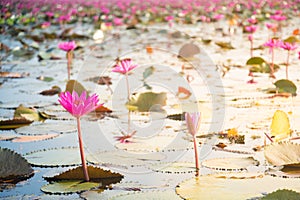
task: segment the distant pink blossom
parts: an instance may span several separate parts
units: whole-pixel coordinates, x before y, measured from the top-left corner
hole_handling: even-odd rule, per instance
[[[288,51],[295,50],[296,50],[298,46],[294,43],[284,42],[283,41],[280,45],[281,48]]]
[[[170,21],[174,20],[174,16],[170,15],[168,16],[166,16],[165,19],[166,21]]]
[[[283,15],[279,14],[273,14],[275,15],[271,15],[270,18],[276,21],[283,21],[287,19],[287,17]]]
[[[298,57],[300,60],[300,50],[298,53]]]
[[[44,13],[46,14],[45,15],[49,17],[53,17],[54,15],[54,13],[49,11],[48,11]]]
[[[112,71],[115,72],[121,73],[122,74],[126,74],[133,69],[137,67],[137,65],[132,64],[132,60],[128,58],[129,59],[124,59],[120,61],[117,65],[115,65]]]
[[[251,24],[256,24],[257,23],[257,19],[253,18],[250,18],[246,20]]]
[[[254,33],[257,29],[257,26],[253,25],[249,25],[251,26],[247,26],[246,25],[245,30],[250,33]]]
[[[217,14],[213,16],[213,19],[216,20],[220,20],[224,18],[224,15],[222,14]]]
[[[121,26],[123,23],[123,22],[122,18],[115,17],[113,20],[113,24],[117,26]]]
[[[64,51],[68,52],[74,50],[76,48],[76,44],[75,41],[72,41],[68,42],[60,42],[58,45],[59,48]]]
[[[42,28],[46,28],[50,26],[52,24],[49,22],[43,22],[41,25]]]
[[[280,47],[280,46],[282,42],[282,41],[278,39],[273,38],[271,39],[265,43],[264,44],[265,47],[269,47],[270,49],[270,51],[275,48]]]
[[[277,25],[272,23],[267,23],[265,24],[268,29],[273,29],[277,28]]]
[[[248,34],[248,39],[251,43],[253,40],[253,35],[251,34],[249,36]]]
[[[71,16],[69,15],[62,15],[60,16],[59,16],[57,20],[59,21],[57,22],[66,22],[71,20]]]
[[[60,94],[58,102],[71,114],[75,117],[80,117],[84,115],[89,113],[94,110],[98,107],[102,105],[103,104],[99,104],[99,100],[97,95],[93,94],[92,96],[88,97],[86,91],[83,91],[81,95],[79,96],[76,91],[73,91],[72,94],[68,91],[65,92]]]

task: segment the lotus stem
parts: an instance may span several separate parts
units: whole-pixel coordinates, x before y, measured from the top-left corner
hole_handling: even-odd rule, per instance
[[[82,139],[81,132],[80,117],[76,117],[77,121],[78,136],[79,144],[81,158],[83,173],[84,173],[85,181],[89,182],[87,181],[91,180],[89,178],[86,162],[85,159],[84,150],[83,143]]]
[[[288,79],[288,69],[289,63],[290,51],[288,51],[287,59],[286,66],[286,79]]]
[[[129,86],[128,73],[125,73],[126,82],[127,88],[127,96],[129,102],[130,99],[130,90]]]
[[[70,80],[70,72],[71,74],[70,70],[71,71],[72,57],[72,51],[68,51],[67,54],[67,61],[68,75],[68,80]]]
[[[270,75],[273,79],[274,75],[274,50],[272,47],[271,52],[272,59],[271,57],[270,73]]]
[[[196,176],[199,176],[199,165],[198,154],[198,150],[197,145],[196,138],[194,135],[193,140],[194,146],[195,158],[196,172]]]

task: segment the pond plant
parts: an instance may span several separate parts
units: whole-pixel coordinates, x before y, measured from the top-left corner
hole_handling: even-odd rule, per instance
[[[88,173],[87,168],[84,152],[83,142],[82,138],[80,121],[80,117],[91,112],[103,104],[99,104],[99,100],[97,95],[95,93],[91,96],[87,96],[86,90],[85,92],[84,90],[80,96],[79,96],[76,91],[73,91],[72,94],[68,91],[65,92],[60,94],[59,101],[60,104],[71,114],[76,118],[78,135],[79,144],[81,159],[84,176],[86,181],[89,181],[89,177]]]
[[[73,51],[76,47],[76,45],[75,41],[72,41],[68,42],[62,42],[58,44],[59,49],[60,49],[66,52],[67,62],[68,76],[68,80],[70,80],[71,69],[73,57]]]

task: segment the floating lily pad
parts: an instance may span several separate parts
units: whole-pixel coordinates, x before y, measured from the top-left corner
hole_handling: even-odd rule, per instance
[[[28,162],[21,155],[14,152],[8,149],[4,148],[0,148],[0,186],[2,182],[11,183],[15,183],[28,178],[33,175],[33,170]]]
[[[285,189],[281,190],[278,190],[267,195],[260,199],[263,200],[280,200],[284,199],[289,200],[299,200],[300,198],[300,193],[298,192],[297,192],[290,190]]]
[[[75,80],[69,80],[66,85],[66,87],[65,91],[69,91],[71,93],[74,91],[76,91],[79,96],[80,96],[83,91],[87,91],[83,86],[82,84]]]
[[[72,166],[79,165],[81,162],[80,158],[79,149],[74,147],[68,147],[70,148],[51,149],[47,149],[39,151],[31,152],[24,155],[24,156],[28,161],[31,164],[35,166],[46,167],[70,166]]]
[[[99,187],[99,183],[93,182],[87,182],[76,180],[63,180],[65,181],[61,181],[53,182],[51,183],[41,187],[41,190],[46,193],[53,194],[68,194],[77,193],[93,189]]]
[[[266,160],[271,164],[277,166],[292,165],[300,167],[300,159],[299,161],[300,155],[300,144],[293,143],[289,142],[283,142],[275,143],[275,142],[271,144],[266,146],[264,152]]]
[[[284,111],[278,110],[274,113],[272,120],[271,127],[270,126],[271,132],[271,136],[275,137],[275,141],[279,141],[286,138],[290,136],[291,134],[290,124],[288,116]]]
[[[273,84],[275,85],[278,92],[279,93],[289,93],[295,96],[297,91],[297,87],[296,86],[292,81],[286,79],[282,79],[277,81]]]
[[[162,106],[161,107],[166,105],[167,96],[165,92],[158,93],[152,92],[144,92],[146,93],[142,93],[138,94],[130,99],[130,100],[127,104],[127,108],[128,106],[129,110],[137,110],[141,112],[147,112],[156,105]]]
[[[59,134],[46,134],[48,135],[43,135],[27,136],[20,136],[16,137],[11,140],[13,142],[35,142],[39,141],[52,139],[59,136]]]
[[[105,185],[105,184],[107,185],[120,182],[123,177],[121,174],[109,171],[110,170],[105,170],[99,167],[89,166],[87,166],[90,180],[96,182],[100,180],[101,181],[104,183],[106,183],[101,186]],[[84,176],[83,171],[81,166],[75,168],[62,173],[58,175],[56,175],[52,177],[43,177],[46,179],[51,181],[56,180],[54,181],[63,180],[84,180],[85,177]]]
[[[16,133],[26,135],[45,135],[54,133],[58,134],[71,133],[76,132],[76,126],[75,124],[65,123],[61,122],[63,123],[44,123],[36,124],[31,126],[23,127],[16,129]]]
[[[167,173],[172,173],[176,174],[183,173],[193,173],[196,171],[195,168],[195,163],[185,162],[173,162],[171,163],[164,163],[154,164],[150,166],[150,167],[153,171]]]
[[[178,52],[179,57],[186,58],[186,59],[194,57],[194,55],[198,54],[200,53],[200,49],[197,45],[192,43],[187,43],[189,44],[185,44],[180,48],[179,53]]]
[[[45,113],[41,113],[35,109],[33,108],[25,107],[24,105],[20,104],[16,109],[14,113],[14,118],[24,118],[31,121],[43,121],[49,118]]]
[[[214,43],[223,49],[235,49],[230,42],[216,42]]]
[[[252,72],[269,73],[270,73],[270,66],[263,58],[259,57],[253,57],[248,60],[247,59],[246,65],[251,66],[250,71]],[[279,66],[275,64],[274,65],[274,71],[277,71],[279,68]]]
[[[270,174],[270,175],[284,178],[300,178],[300,167],[287,165],[282,168],[283,169],[277,170],[272,170],[267,173]]]
[[[12,119],[6,120],[1,120],[0,123],[0,130],[4,130],[20,128],[21,127],[30,125],[33,121],[29,120],[25,118],[16,118]]]
[[[222,158],[206,160],[202,162],[202,166],[213,169],[218,170],[224,170],[228,171],[239,170],[245,170],[247,167],[252,166],[256,166],[260,163],[253,158],[254,157],[241,157],[239,158]]]
[[[216,174],[197,177],[191,179],[183,182],[179,184],[176,188],[176,193],[185,199],[195,200],[199,199],[230,199],[232,200],[249,199],[256,197],[262,197],[262,193],[269,193],[279,189],[291,189],[300,192],[300,188],[299,179],[288,179],[276,177],[269,176],[265,176],[261,174],[249,173],[225,173],[223,174]]]
[[[156,200],[163,200],[168,199],[177,200],[181,200],[181,198],[172,190],[168,190],[164,191],[156,191],[138,192],[131,193],[124,195],[118,195],[114,197],[111,198],[111,200],[126,200],[139,199]]]
[[[95,164],[104,164],[122,166],[141,166],[147,164],[147,161],[156,162],[160,161],[164,159],[165,159],[165,155],[161,153],[141,153],[135,152],[137,153],[131,153],[123,151],[109,151],[105,152],[97,152],[92,154],[88,154],[87,157],[87,161],[92,163]]]
[[[292,43],[291,44],[300,42],[300,40],[295,36],[289,36],[288,38],[284,39],[284,42]]]

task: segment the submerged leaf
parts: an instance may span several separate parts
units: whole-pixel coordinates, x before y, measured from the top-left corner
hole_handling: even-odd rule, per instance
[[[33,170],[28,162],[20,155],[8,149],[4,148],[0,148],[0,183],[5,182],[17,182],[28,178],[33,174]]]
[[[273,84],[275,85],[278,92],[279,93],[289,93],[293,95],[294,96],[296,95],[297,89],[296,85],[291,81],[286,79],[282,79],[277,81]]]
[[[295,165],[300,166],[300,144],[293,143],[289,142],[280,142],[278,143],[273,143],[269,145],[268,144],[265,148],[264,154],[267,161],[271,164],[276,166],[291,165]]]
[[[69,91],[71,93],[74,91],[76,91],[78,95],[82,95],[80,94],[84,91],[87,91],[83,86],[82,84],[75,80],[69,80],[66,85],[66,90],[64,91]]]
[[[0,123],[0,130],[3,130],[14,129],[29,125],[30,125],[33,121],[27,119],[22,117],[23,118],[17,118],[6,120],[1,120]]]
[[[167,96],[165,92],[158,93],[152,92],[143,92],[145,93],[140,93],[136,95],[136,97],[131,98],[127,105],[130,111],[131,110],[137,110],[141,112],[147,112],[154,108],[156,106],[158,106],[160,108],[166,105]]]
[[[76,180],[67,180],[63,181],[53,182],[52,183],[42,186],[41,189],[43,192],[51,194],[68,194],[81,192],[89,190],[94,188],[99,187],[99,183],[93,182],[87,182]]]
[[[262,197],[264,193],[269,193],[279,189],[291,189],[300,192],[300,188],[299,179],[288,179],[276,177],[261,175],[263,174],[248,173],[242,172],[244,173],[233,173],[215,174],[197,177],[191,179],[183,182],[179,184],[176,188],[176,193],[180,195],[182,198],[191,200],[212,199],[228,199],[232,200],[249,199],[253,198]]]

